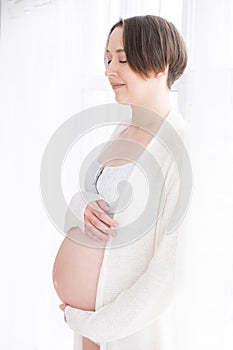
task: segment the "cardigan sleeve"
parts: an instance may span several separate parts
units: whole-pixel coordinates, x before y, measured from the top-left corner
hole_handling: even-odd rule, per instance
[[[93,192],[88,192],[80,191],[75,193],[72,197],[69,205],[65,214],[64,232],[68,235],[68,232],[71,228],[78,227],[84,232],[85,224],[84,218],[84,214],[86,207],[91,201],[96,200],[102,199],[105,200],[100,194]],[[125,125],[123,125],[119,124],[113,131],[111,135],[110,134],[110,139],[112,139],[116,137],[121,132],[125,129]]]
[[[86,207],[91,201],[95,200],[104,199],[101,195],[93,192],[83,192],[79,191],[81,192],[76,192],[72,197],[69,205],[66,212],[65,217],[64,231],[67,235],[69,233],[68,232],[71,228],[78,227],[84,232],[85,232],[85,228],[84,213]]]
[[[177,187],[170,181],[171,189],[167,194],[162,214],[160,218],[163,235],[154,255],[150,261],[146,271],[141,275],[131,287],[119,294],[113,302],[95,311],[90,311],[73,308],[68,305],[65,309],[65,314],[68,325],[73,330],[97,343],[114,341],[126,337],[139,331],[160,317],[165,310],[170,304],[173,298],[174,293],[176,250],[179,227],[169,234],[165,233],[177,201]]]

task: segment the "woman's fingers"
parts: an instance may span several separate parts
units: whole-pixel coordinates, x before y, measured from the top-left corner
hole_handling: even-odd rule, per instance
[[[103,241],[108,241],[109,239],[109,235],[107,235],[104,233],[100,231],[91,224],[87,224],[88,228],[86,230],[86,234],[87,234],[92,238],[98,241],[105,240]]]
[[[65,308],[67,305],[68,304],[62,304],[58,306],[60,307],[60,309],[64,312]],[[66,318],[65,313],[64,314],[64,321],[67,322]]]
[[[103,222],[105,226],[108,225],[110,227],[117,227],[119,226],[117,222],[104,212],[99,211],[94,209],[92,212],[99,220]]]
[[[101,199],[96,201],[99,207],[103,210],[109,210],[110,208],[108,204],[103,200]]]
[[[106,202],[104,200],[100,200],[98,201],[102,203],[97,203],[97,201],[93,201],[87,205],[87,206],[84,213],[85,225],[85,233],[95,240],[99,241],[103,240],[107,241],[109,239],[109,235],[110,235],[114,237],[118,234],[117,233],[113,228],[119,226],[117,225],[119,224],[103,211],[101,211],[101,207],[103,208],[107,208]],[[100,210],[96,209],[96,207],[100,207]]]
[[[97,201],[93,201],[86,206],[84,218],[86,214],[86,216],[88,220],[92,219],[92,223],[94,218],[93,215],[93,214],[101,221],[106,225],[107,225],[110,227],[118,227],[118,222],[115,220],[114,220],[108,215],[103,211],[96,209],[96,205]],[[101,203],[102,207],[106,202],[102,200],[102,205]],[[99,202],[101,201],[100,199]],[[107,228],[109,227],[104,227]]]
[[[99,230],[103,232],[108,235],[111,235],[115,237],[117,234],[117,233],[114,229],[116,226],[115,222],[110,218],[107,214],[99,212],[94,212],[92,216],[89,219],[92,224]]]
[[[89,217],[88,221],[86,222],[88,227],[87,226],[87,230],[90,226],[95,229],[91,231],[93,232],[91,233],[97,233],[97,236],[103,238],[110,235],[114,237],[116,237],[117,233],[114,229],[111,228],[103,222],[98,219],[100,218],[96,217],[93,213],[93,215]]]
[[[97,217],[93,215],[92,217],[93,219],[86,220],[85,223],[85,233],[91,237],[91,238],[95,238],[95,240],[103,240],[107,241],[109,239],[109,235],[114,236],[114,238],[117,234],[115,230],[109,228],[108,226],[104,225],[104,223],[99,221]],[[103,226],[107,227],[107,229],[105,228],[103,228]]]

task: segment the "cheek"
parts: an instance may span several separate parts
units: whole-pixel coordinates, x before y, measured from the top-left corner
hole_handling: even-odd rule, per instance
[[[123,71],[122,72],[122,80],[124,77],[125,84],[126,82],[126,86],[128,93],[132,96],[137,97],[137,99],[144,96],[147,92],[148,91],[146,82],[140,77],[130,70],[128,68]]]
[[[135,79],[133,80],[132,81],[130,87],[131,87],[130,89],[133,95],[134,94],[136,96],[141,96],[145,94],[147,90],[146,89],[145,83],[144,85],[141,81],[137,80],[139,79]]]
[[[128,76],[128,80],[130,83],[130,85],[136,89],[140,89],[141,88],[145,89],[145,85],[146,85],[144,80],[137,75],[133,74],[131,74]]]

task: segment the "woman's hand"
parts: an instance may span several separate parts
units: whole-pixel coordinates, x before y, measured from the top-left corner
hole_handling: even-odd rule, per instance
[[[62,311],[64,312],[65,308],[67,305],[68,304],[60,304],[59,306]],[[66,323],[67,321],[65,316],[65,312],[64,314],[64,319]]]
[[[107,203],[103,200],[94,200],[89,203],[85,209],[84,213],[85,227],[85,233],[90,237],[95,240],[100,242],[102,240],[109,241],[109,235],[115,237],[117,234],[115,230],[110,227],[117,227],[119,224],[108,215],[103,212],[109,210]]]

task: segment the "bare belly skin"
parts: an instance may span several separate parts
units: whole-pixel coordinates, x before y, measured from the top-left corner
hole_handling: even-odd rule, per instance
[[[102,241],[99,243],[94,241],[85,235],[85,237],[92,247],[85,246],[77,243],[68,238],[64,239],[60,247],[55,260],[53,270],[53,281],[55,289],[62,302],[74,307],[85,310],[95,311],[96,295],[100,271],[103,259],[106,242]],[[100,157],[99,163],[110,166],[117,166],[127,163],[124,158],[134,159],[138,159],[138,154],[132,146],[126,149],[125,144],[120,148],[119,140],[116,139]],[[140,143],[147,145],[151,139],[151,135],[145,137],[145,132],[135,132],[134,128],[129,128],[121,134],[121,138],[131,139]],[[99,346],[83,336],[83,350],[98,350]],[[70,235],[77,238],[81,231],[77,228],[74,228],[69,231]],[[99,247],[94,249],[93,245]],[[139,151],[141,152],[141,147]]]
[[[98,245],[98,248],[90,247],[81,245],[66,237],[63,241],[58,251],[53,268],[53,281],[55,289],[62,302],[74,307],[85,310],[95,311],[95,306],[98,282],[101,267],[103,259],[106,242],[94,242],[95,245]],[[83,336],[83,350],[98,350],[99,346]],[[74,228],[69,231],[71,234],[81,230]],[[90,243],[94,241],[90,239]]]

